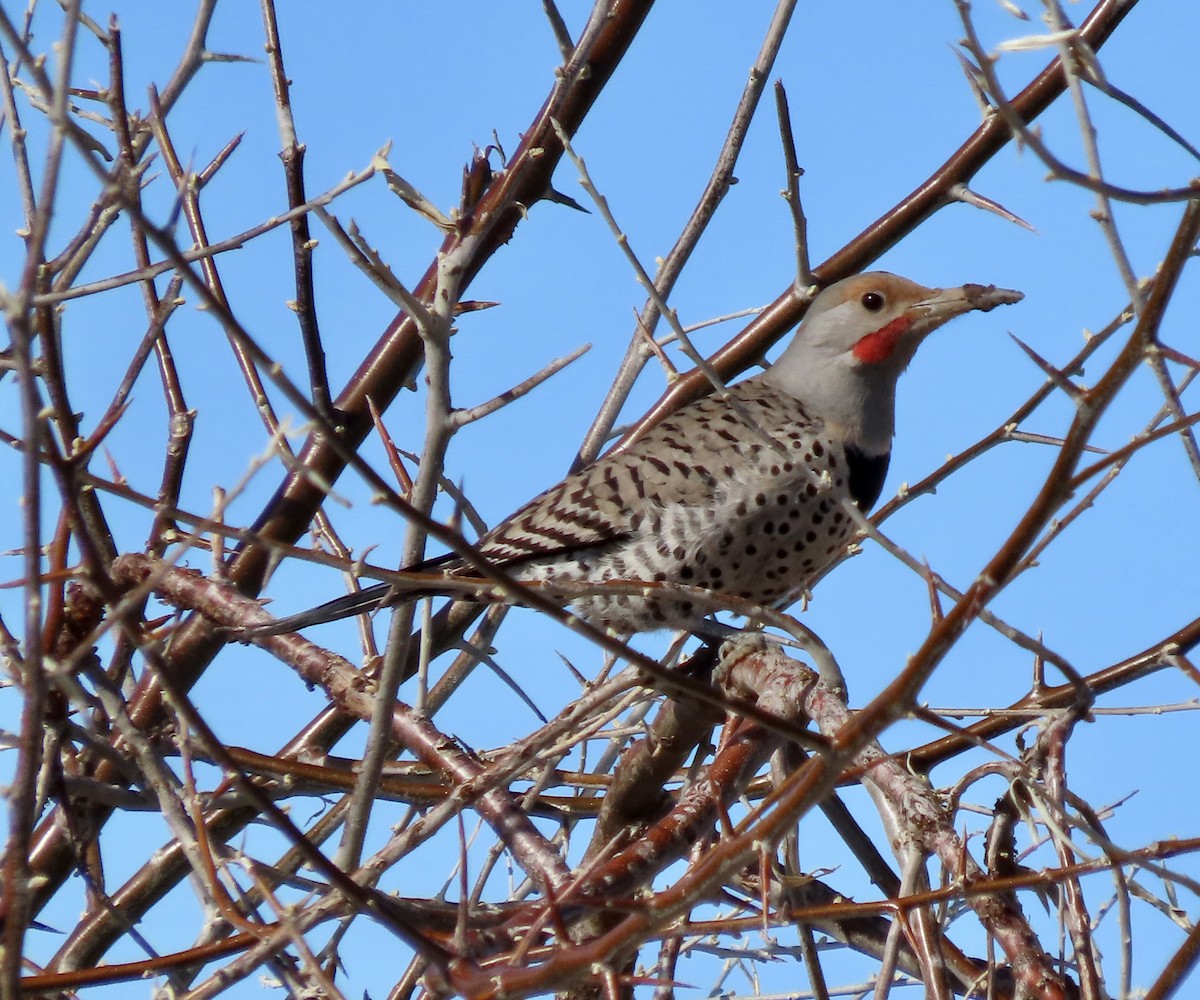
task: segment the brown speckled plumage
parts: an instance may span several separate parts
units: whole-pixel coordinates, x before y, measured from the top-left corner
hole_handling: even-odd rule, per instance
[[[1020,300],[1020,293],[978,284],[943,290],[926,288],[888,273],[861,274],[828,287],[814,300],[804,323],[775,366],[730,388],[726,397],[710,397],[690,404],[656,426],[628,450],[606,456],[538,496],[479,540],[479,551],[518,580],[596,584],[620,579],[658,584],[639,593],[599,593],[578,598],[571,605],[582,617],[625,633],[691,625],[711,608],[669,591],[670,584],[694,586],[766,606],[786,605],[841,553],[854,530],[848,504],[868,510],[879,495],[890,454],[896,383],[923,337],[954,316]],[[400,592],[382,584],[253,631],[260,634],[288,631],[433,591],[437,588]],[[456,559],[442,558],[415,568],[455,575],[466,572]]]
[[[853,530],[842,502],[849,497],[849,464],[841,445],[791,397],[756,377],[734,386],[729,393],[743,411],[739,415],[726,400],[709,397],[694,404],[656,426],[627,452],[602,459],[544,493],[481,539],[480,550],[520,580],[599,583],[616,579],[688,584],[770,606],[796,598],[812,577],[838,556]],[[574,609],[586,618],[629,632],[668,627],[685,628],[704,611],[688,600],[600,594],[575,601]]]

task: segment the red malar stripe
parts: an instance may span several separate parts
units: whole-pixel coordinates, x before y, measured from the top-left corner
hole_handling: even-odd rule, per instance
[[[861,338],[852,349],[854,356],[865,363],[875,364],[888,360],[900,339],[910,326],[910,318],[901,315],[879,329]]]

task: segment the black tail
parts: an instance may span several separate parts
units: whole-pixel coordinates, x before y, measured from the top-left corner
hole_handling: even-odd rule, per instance
[[[393,593],[396,598],[414,599],[439,593],[438,589],[414,585],[411,590],[385,583],[371,586],[335,599],[310,609],[263,624],[228,630],[242,640],[246,640],[294,632],[311,625],[320,624],[374,611],[396,602],[388,599]],[[446,553],[407,567],[407,571],[425,573],[452,568],[458,559],[454,553]]]
[[[393,586],[385,583],[372,586],[343,596],[307,610],[269,622],[231,630],[240,639],[246,640],[294,632],[311,625],[320,624],[372,611],[384,606]]]

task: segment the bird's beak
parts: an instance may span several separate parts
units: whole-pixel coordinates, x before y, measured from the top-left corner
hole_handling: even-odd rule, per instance
[[[932,330],[951,319],[964,313],[976,310],[987,312],[999,305],[1016,303],[1025,297],[1020,291],[998,288],[992,285],[966,284],[960,287],[933,290],[931,295],[911,307],[911,311],[926,331]]]

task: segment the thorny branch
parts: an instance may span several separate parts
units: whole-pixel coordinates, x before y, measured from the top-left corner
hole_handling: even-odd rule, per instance
[[[958,0],[972,85],[987,101],[982,125],[924,183],[811,272],[818,286],[864,268],[944,207],[963,200],[1020,219],[965,185],[1014,138],[1051,170],[1058,190],[1085,190],[1125,309],[1072,356],[1035,332],[1011,414],[880,509],[861,542],[919,592],[930,617],[911,657],[877,665],[886,685],[854,712],[840,661],[855,655],[788,615],[761,613],[818,667],[817,677],[777,647],[630,646],[561,610],[574,591],[522,586],[486,563],[458,526],[495,472],[480,468],[456,484],[455,434],[501,426],[505,406],[548,383],[581,352],[528,363],[524,382],[471,402],[460,387],[458,318],[490,304],[462,299],[496,250],[537,222],[563,150],[595,141],[579,129],[641,31],[651,0],[599,3],[577,33],[549,2],[544,50],[563,62],[510,156],[496,143],[472,157],[454,210],[438,209],[380,154],[314,198],[299,132],[285,43],[294,17],[262,1],[266,70],[278,120],[283,176],[257,223],[230,237],[216,230],[221,183],[240,168],[240,123],[205,167],[191,167],[185,93],[231,57],[207,47],[217,0],[201,0],[172,76],[140,112],[125,58],[131,25],[96,23],[73,2],[62,3],[54,58],[44,57],[45,5],[1,16],[0,129],[13,150],[12,208],[22,218],[20,269],[0,295],[11,342],[0,363],[16,404],[0,433],[21,491],[19,615],[0,623],[0,647],[21,712],[10,727],[0,986],[7,997],[161,975],[179,996],[212,997],[264,969],[293,992],[339,993],[345,942],[386,934],[393,994],[630,996],[642,985],[668,1000],[706,954],[728,959],[714,990],[738,969],[761,993],[760,967],[803,959],[815,996],[834,994],[826,947],[855,951],[882,996],[903,974],[936,995],[1124,996],[1150,953],[1153,997],[1178,990],[1197,962],[1195,838],[1122,844],[1071,780],[1099,698],[1118,690],[1135,699],[1149,677],[1195,686],[1200,620],[1167,623],[1127,650],[1087,662],[1043,618],[997,602],[1114,510],[1121,487],[1151,488],[1149,466],[1177,435],[1174,458],[1190,489],[1200,480],[1193,384],[1200,366],[1175,346],[1173,321],[1200,234],[1200,189],[1186,178],[1162,191],[1110,183],[1095,102],[1114,98],[1185,149],[1189,139],[1105,76],[1098,53],[1135,2],[1100,0],[1077,29],[1053,0],[1044,3],[1047,31],[996,50],[1047,49],[1058,56],[1013,98],[966,2]],[[400,577],[341,539],[324,504],[347,469],[407,524],[404,566],[435,540],[479,571],[444,608],[408,605],[395,615],[381,656],[368,623],[361,667],[297,635],[264,639],[279,688],[318,692],[283,744],[233,745],[220,712],[244,696],[226,629],[267,618],[254,601],[265,579],[313,563],[386,580]],[[672,292],[728,190],[796,5],[778,0],[697,208],[655,271],[633,259],[649,292],[634,335],[578,453],[580,463],[599,453],[649,358],[660,318],[687,344]],[[810,275],[798,183],[809,140],[800,117],[821,113],[802,71],[788,70],[794,118],[781,96],[776,110],[801,275],[722,349],[677,378],[617,447],[689,399],[738,376],[802,318]],[[215,399],[191,360],[186,295],[223,334],[268,449],[287,470],[252,520],[237,486],[197,495],[196,480],[236,481],[241,469],[208,474],[196,449],[205,416],[238,396],[224,376]],[[979,571],[920,557],[905,520],[997,461],[1036,454],[983,533],[992,541]],[[309,214],[400,311],[339,391],[330,386],[335,327],[320,309],[324,268]],[[295,331],[308,372],[301,389],[286,376],[279,343],[246,325],[237,250],[263,246],[285,225]],[[346,217],[349,201],[386,184],[443,242],[413,283]],[[98,412],[85,403],[93,376],[75,353],[82,315],[130,290],[143,308]],[[922,703],[959,662],[995,682],[1008,662],[1032,661],[1033,677],[980,694],[971,726]],[[490,705],[488,670],[518,690],[531,714],[508,722],[520,733],[497,747],[454,714],[465,696]],[[545,680],[540,638],[520,645],[503,623],[507,603],[530,607],[591,658],[564,652],[562,676]],[[123,885],[110,875],[120,815],[161,817],[160,834]],[[151,919],[189,878],[196,895],[192,947],[166,952]],[[1065,95],[1083,141],[1084,167],[1068,167],[1034,119]],[[1175,237],[1160,267],[1131,241],[1128,211],[1174,212]],[[62,901],[84,911],[62,941],[35,955],[37,917]],[[1154,951],[1137,919],[1142,906],[1184,926],[1175,954]],[[423,433],[401,427],[388,405],[422,373]],[[1106,424],[1135,399],[1142,365],[1154,395],[1115,444]],[[813,810],[819,806],[864,877],[831,864]],[[158,449],[141,406],[153,357],[162,394]],[[97,45],[109,78],[81,87],[74,60]],[[96,181],[90,205],[65,186],[64,169],[82,164]],[[991,942],[983,955],[955,946],[950,933],[972,921]],[[1155,723],[1197,704],[1179,695],[1137,708]],[[308,421],[304,446],[293,453],[279,399]],[[863,785],[877,814],[864,819],[834,792]],[[1079,584],[1117,616],[1128,589]],[[688,587],[689,598],[736,614],[759,611]],[[132,250],[106,256],[115,223],[129,223]],[[197,548],[212,553],[212,579],[182,566]],[[146,959],[102,965],[122,938]],[[1101,945],[1115,918],[1121,943],[1118,971]],[[369,460],[372,435],[382,443],[395,486]],[[1106,313],[1098,294],[1069,321],[1080,325]],[[970,644],[980,630],[1006,652],[978,654]],[[1154,739],[1128,746],[1161,770]],[[999,803],[967,796],[1000,777]],[[956,769],[948,793],[931,784],[934,768]],[[132,432],[149,469],[126,468]],[[152,592],[177,614],[150,621]]]

